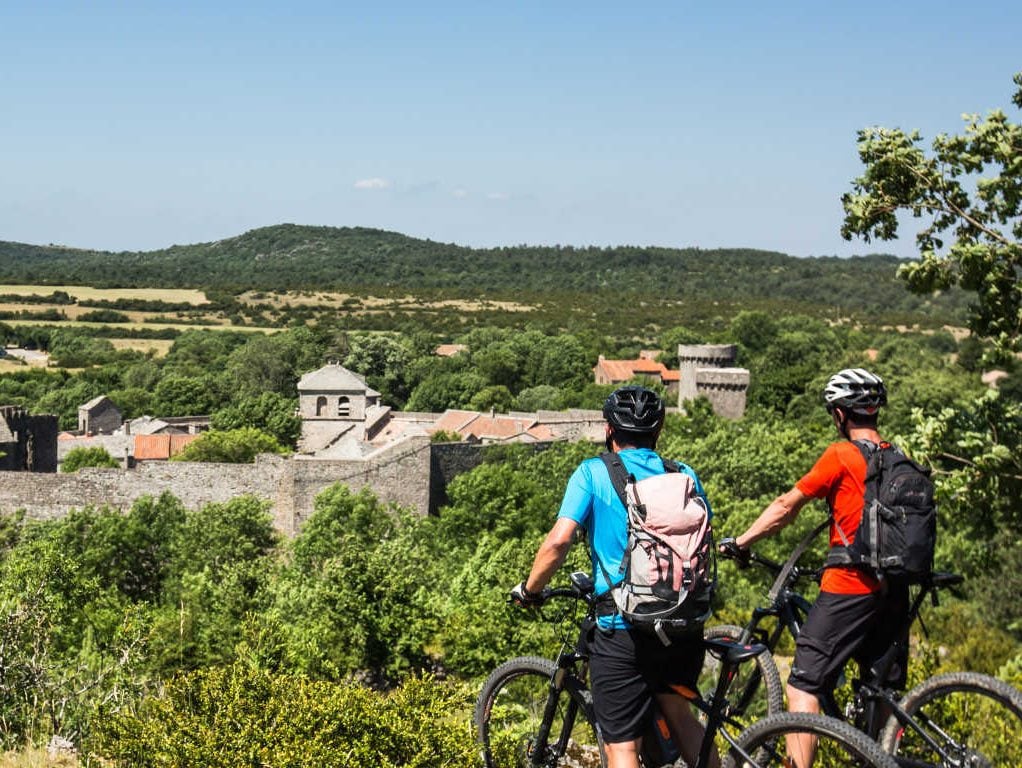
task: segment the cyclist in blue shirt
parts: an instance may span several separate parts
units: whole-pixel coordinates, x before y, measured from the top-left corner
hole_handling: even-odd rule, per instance
[[[642,737],[652,719],[654,695],[688,764],[694,764],[703,732],[689,704],[669,687],[674,684],[695,688],[704,653],[700,637],[681,637],[666,645],[654,635],[634,630],[617,612],[612,599],[603,601],[597,626],[590,631],[586,641],[594,706],[606,748],[609,768],[638,768]],[[583,462],[570,477],[557,520],[537,552],[528,578],[512,589],[512,598],[520,605],[530,605],[563,563],[579,531],[586,533],[598,595],[609,595],[608,574],[618,574],[627,541],[626,511],[601,459],[593,458]],[[638,479],[666,472],[655,447],[666,414],[663,402],[653,390],[631,385],[612,392],[604,406],[607,448],[621,459],[626,469]],[[707,500],[694,470],[680,463],[679,468],[693,478],[697,492]]]

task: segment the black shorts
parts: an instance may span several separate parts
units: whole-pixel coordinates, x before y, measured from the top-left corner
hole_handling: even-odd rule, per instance
[[[614,743],[634,740],[642,736],[651,721],[653,694],[669,692],[669,685],[683,685],[695,688],[703,662],[704,650],[700,635],[674,640],[670,646],[664,646],[657,637],[634,630],[605,630],[594,628],[589,634],[586,642],[590,666],[590,682],[596,715],[605,742]]]
[[[795,656],[788,682],[792,687],[819,696],[828,696],[832,693],[847,662],[852,658],[858,663],[862,678],[871,678],[870,671],[891,648],[896,640],[903,641],[883,682],[892,688],[904,689],[907,672],[907,636],[908,590],[906,585],[890,584],[886,592],[861,595],[845,595],[821,592],[811,610],[796,642]]]

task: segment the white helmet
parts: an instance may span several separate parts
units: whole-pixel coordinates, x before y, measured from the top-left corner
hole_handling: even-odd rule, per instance
[[[844,369],[831,377],[824,390],[824,398],[828,408],[840,407],[858,414],[871,415],[877,412],[878,408],[888,403],[886,389],[880,377],[864,369],[856,368],[854,369]]]

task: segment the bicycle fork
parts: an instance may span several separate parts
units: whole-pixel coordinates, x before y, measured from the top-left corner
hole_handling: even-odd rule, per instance
[[[548,766],[556,766],[558,759],[566,753],[578,711],[578,704],[573,696],[569,696],[563,719],[559,737],[553,745],[548,743],[561,695],[564,693],[569,664],[575,661],[561,658],[559,662],[559,667],[551,678],[543,714],[535,739],[528,749],[529,765],[535,768],[544,768]]]

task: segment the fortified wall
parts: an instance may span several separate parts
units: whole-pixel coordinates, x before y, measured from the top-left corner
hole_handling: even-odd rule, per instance
[[[735,367],[737,347],[729,344],[713,345],[678,345],[680,376],[678,405],[683,411],[685,402],[704,395],[709,400],[715,413],[726,418],[737,419],[742,417],[745,411],[747,391],[750,383],[750,373],[746,368]]]
[[[337,482],[357,490],[368,485],[383,503],[393,503],[425,513],[430,509],[430,444],[427,436],[417,436],[396,442],[362,459],[348,461],[260,455],[254,464],[226,464],[182,462],[145,463],[133,470],[86,468],[70,474],[0,471],[0,511],[8,513],[24,508],[29,519],[53,519],[89,505],[127,510],[139,497],[172,493],[189,509],[250,494],[270,501],[275,527],[286,535],[294,535],[312,513],[315,495]]]
[[[56,416],[48,415],[30,415],[25,409],[15,406],[2,406],[0,412],[0,470],[17,471],[36,473],[47,473],[57,471],[57,446],[58,421]]]

